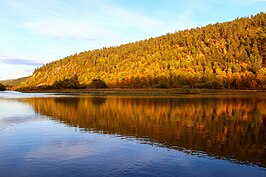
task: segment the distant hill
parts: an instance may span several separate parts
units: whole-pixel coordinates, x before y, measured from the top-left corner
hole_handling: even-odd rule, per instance
[[[149,88],[153,87],[160,88],[178,88],[182,87],[199,88],[260,89],[266,88],[266,14],[262,12],[254,16],[242,18],[238,18],[233,21],[222,23],[218,23],[200,28],[195,28],[144,40],[115,47],[104,48],[91,51],[85,51],[50,63],[36,69],[34,73],[24,82],[19,85],[18,89],[33,89],[39,86],[43,86],[63,88],[66,85],[71,86],[71,81],[76,82],[73,87],[76,88],[80,85],[75,85],[77,83],[91,88],[93,80],[101,81],[111,88]]]
[[[21,84],[21,83],[25,81],[30,77],[24,77],[16,79],[4,80],[0,81],[0,83],[1,83],[7,86],[17,86]]]

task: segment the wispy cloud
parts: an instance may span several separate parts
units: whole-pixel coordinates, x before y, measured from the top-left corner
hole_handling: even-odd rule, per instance
[[[41,6],[33,2],[33,5],[28,6],[16,3],[17,10],[23,12],[27,11],[32,13],[32,15],[38,17],[24,20],[20,27],[52,39],[61,40],[67,39],[74,40],[89,40],[91,41],[101,39],[109,40],[115,36],[117,37],[121,36],[121,30],[130,29],[130,31],[145,32],[153,31],[164,28],[165,26],[164,22],[154,18],[149,17],[143,14],[136,13],[124,8],[113,1],[109,0],[101,1],[80,1],[84,9],[78,9],[85,12],[81,15],[74,14],[73,11],[79,10],[72,4],[63,4],[59,2],[55,4],[49,1]],[[47,14],[44,17],[43,13]]]
[[[115,6],[111,6],[105,7],[105,16],[109,16],[107,17],[111,20],[111,24],[114,26],[121,28],[132,28],[136,30],[137,29],[143,31],[151,30],[154,29],[158,29],[158,27],[162,27],[166,24],[164,22],[158,19],[149,17],[142,14],[138,14],[136,13],[123,8],[117,5]]]
[[[36,61],[24,59],[14,58],[0,58],[0,62],[7,64],[16,65],[21,65],[36,66],[34,67],[40,66],[44,64],[43,62]]]
[[[53,19],[55,20],[44,21],[40,21],[28,22],[24,23],[23,27],[29,30],[40,34],[52,38],[50,39],[61,40],[65,39],[76,40],[94,40],[95,35],[97,38],[107,32],[107,30],[102,29],[95,27],[97,26],[92,26],[85,23],[62,19]]]

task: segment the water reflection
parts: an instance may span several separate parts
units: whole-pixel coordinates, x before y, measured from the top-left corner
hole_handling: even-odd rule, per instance
[[[199,151],[222,158],[238,160],[236,162],[245,162],[257,164],[266,168],[266,108],[265,110],[266,101],[265,97],[258,98],[254,97],[228,97],[220,96],[218,97],[189,97],[185,98],[133,97],[72,97],[40,98],[33,98],[23,99],[23,102],[29,103],[34,109],[38,113],[49,116],[54,119],[72,126],[79,127],[87,130],[110,134],[116,134],[128,137],[132,137],[148,139],[149,143],[154,143],[171,148]]]

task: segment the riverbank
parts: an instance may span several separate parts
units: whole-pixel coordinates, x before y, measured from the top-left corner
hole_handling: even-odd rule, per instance
[[[192,89],[188,88],[172,89],[122,89],[116,88],[118,89],[65,89],[45,90],[31,90],[23,91],[21,92],[28,93],[47,93],[78,94],[100,95],[130,95],[135,96],[133,95],[139,96],[143,95],[143,96],[147,95],[156,96],[172,95],[187,94],[215,94],[219,95],[220,94],[225,95],[230,94],[228,95],[234,94],[232,95],[243,94],[256,94],[254,93],[261,94],[265,94],[266,92],[265,90],[236,90],[216,89]]]

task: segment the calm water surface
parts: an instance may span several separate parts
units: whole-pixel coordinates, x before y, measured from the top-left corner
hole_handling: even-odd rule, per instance
[[[266,177],[266,94],[238,95],[182,95],[174,97],[144,97],[110,96],[96,97],[85,95],[26,94],[10,92],[0,92],[0,177],[32,177],[41,176],[45,177],[62,176],[97,176],[101,177],[108,176],[172,176],[205,177],[211,176],[220,177],[229,176],[250,177]]]

